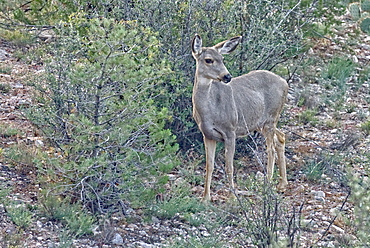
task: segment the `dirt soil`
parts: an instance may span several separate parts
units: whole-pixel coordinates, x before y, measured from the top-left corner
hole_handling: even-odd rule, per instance
[[[335,247],[344,240],[349,243],[356,239],[353,228],[347,220],[353,219],[353,205],[349,198],[349,189],[339,179],[343,170],[351,170],[355,176],[364,176],[363,168],[370,163],[369,156],[364,156],[370,149],[370,138],[360,128],[363,119],[369,118],[369,104],[367,100],[370,91],[369,80],[358,88],[350,81],[345,103],[352,110],[340,112],[323,105],[316,116],[318,124],[300,122],[298,116],[307,109],[307,105],[298,107],[298,100],[304,88],[311,90],[307,99],[315,105],[319,94],[327,90],[318,81],[308,82],[304,75],[297,75],[290,83],[289,101],[282,117],[282,130],[287,134],[287,146],[286,151],[290,188],[283,194],[288,204],[302,210],[302,227],[300,235],[301,247]],[[45,146],[41,133],[23,116],[22,110],[32,104],[32,87],[26,84],[26,80],[43,72],[43,68],[38,65],[25,63],[15,58],[14,54],[18,48],[4,41],[0,41],[0,62],[2,68],[10,67],[9,72],[0,72],[0,83],[9,85],[9,91],[0,93],[0,121],[2,126],[8,126],[22,131],[10,136],[0,133],[0,149],[4,149],[16,144],[29,147]],[[133,224],[115,222],[105,225],[105,230],[97,231],[94,238],[73,240],[74,247],[161,247],[161,243],[170,235],[175,237],[183,235],[192,227],[180,219],[168,220],[160,220],[155,217],[151,223],[140,222]],[[62,227],[52,222],[39,220],[25,230],[21,230],[11,221],[4,206],[0,204],[0,244],[14,243],[14,247],[54,247],[61,240],[60,231]],[[22,164],[15,164],[0,155],[0,186],[14,188],[11,199],[34,206],[39,192],[39,186],[34,184],[35,169]],[[355,27],[347,23],[344,28],[337,32],[332,39],[317,39],[315,47],[310,51],[310,55],[329,59],[337,54],[345,54],[344,43]],[[323,175],[318,182],[307,180],[304,166],[310,159],[319,164],[323,159],[324,153],[341,155],[346,168],[337,168],[327,175]],[[364,65],[370,66],[370,38],[362,34],[358,42],[350,47],[352,54],[350,58]],[[224,198],[216,195],[223,190],[216,184],[213,190],[215,204],[222,204]],[[307,74],[319,72],[320,68],[313,66],[307,68]],[[194,188],[194,193],[200,197],[203,187]],[[222,169],[216,167],[215,178],[223,174]],[[228,232],[231,238],[238,230]],[[174,181],[178,175],[173,173]]]

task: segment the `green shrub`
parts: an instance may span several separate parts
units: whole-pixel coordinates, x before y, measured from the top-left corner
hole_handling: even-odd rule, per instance
[[[45,135],[58,149],[61,157],[46,156],[38,161],[39,170],[46,180],[51,180],[58,191],[72,197],[79,196],[81,201],[93,211],[106,212],[119,210],[125,211],[127,204],[133,200],[143,202],[153,199],[163,188],[168,179],[166,175],[177,163],[175,137],[164,126],[170,117],[166,108],[158,109],[155,103],[157,93],[156,88],[164,82],[162,76],[170,73],[164,60],[160,59],[158,51],[160,45],[153,32],[138,25],[134,22],[119,22],[104,18],[86,19],[81,15],[73,15],[69,22],[62,23],[57,30],[60,36],[51,46],[48,52],[51,56],[46,67],[46,73],[38,84],[41,95],[38,99],[43,103],[44,107],[31,110],[29,117],[44,131]],[[57,187],[58,184],[70,186]]]
[[[295,1],[275,1],[269,0],[247,1],[226,1],[222,0],[208,1],[195,1],[154,0],[150,1],[137,1],[132,6],[121,1],[112,1],[106,5],[100,5],[96,2],[90,5],[89,12],[92,16],[98,13],[118,19],[131,20],[136,20],[143,25],[157,32],[162,45],[160,49],[161,54],[169,60],[172,69],[175,73],[168,78],[168,84],[164,85],[158,97],[161,99],[160,105],[169,108],[175,117],[169,126],[176,136],[181,148],[185,151],[191,148],[199,149],[199,144],[202,144],[202,137],[191,115],[191,96],[195,63],[191,57],[189,45],[195,33],[201,34],[204,39],[204,46],[210,46],[222,40],[238,35],[243,35],[243,41],[235,53],[226,58],[226,64],[232,75],[240,75],[255,69],[265,69],[272,70],[275,66],[291,60],[308,49],[304,42],[304,34],[310,26],[305,25],[315,19],[313,11],[318,11],[317,1],[306,1],[300,5]],[[319,6],[320,9],[333,4],[338,5],[337,1],[330,1]],[[333,9],[319,10],[326,15],[331,15]],[[285,68],[296,63],[284,63]],[[288,68],[284,71],[294,71]]]
[[[327,64],[327,66],[323,72],[321,76],[325,79],[332,80],[334,85],[343,88],[345,84],[347,79],[354,73],[355,69],[355,64],[351,59],[342,57],[334,57],[334,58],[330,60]]]
[[[314,126],[317,125],[318,121],[318,118],[316,117],[317,113],[317,110],[308,109],[304,111],[300,113],[299,112],[298,118],[299,122],[304,123],[302,124],[307,124],[309,123]]]
[[[300,219],[301,209],[287,206],[283,199],[276,191],[270,183],[263,179],[252,176],[247,178],[248,182],[246,188],[251,196],[246,197],[242,196],[237,196],[238,212],[233,214],[237,216],[235,223],[239,228],[243,228],[243,232],[238,240],[238,245],[241,247],[295,247],[295,245],[299,243]]]
[[[6,207],[7,213],[10,218],[14,223],[15,224],[21,228],[26,229],[32,222],[33,213],[24,205],[22,204],[18,204],[12,203],[14,204],[11,204]]]
[[[368,121],[367,121],[361,124],[361,128],[363,132],[364,131],[368,136],[370,133],[370,120]]]
[[[356,65],[351,59],[344,57],[335,57],[330,60],[324,68],[321,74],[321,79],[326,88],[330,90],[328,94],[324,96],[325,101],[331,106],[333,106],[337,110],[343,109],[346,94],[348,89],[348,85],[347,83],[350,78],[355,72]]]
[[[10,84],[6,83],[0,83],[0,93],[4,93],[6,94],[10,92],[11,88]]]
[[[6,138],[18,135],[20,134],[20,130],[19,130],[16,128],[12,127],[7,124],[0,124],[0,137]]]
[[[26,204],[20,203],[18,201],[14,200],[9,197],[11,195],[12,189],[4,185],[1,185],[0,194],[0,202],[1,204],[4,208],[11,221],[20,228],[25,229],[32,223],[33,218],[33,214],[30,210]]]
[[[332,180],[337,182],[343,185],[348,185],[348,179],[342,168],[343,168],[344,164],[344,156],[336,153],[331,153],[323,152],[319,154],[314,158],[308,158],[305,163],[303,168],[303,172],[306,176],[309,181],[317,182],[321,182],[326,179],[321,176],[325,175]]]
[[[354,215],[355,219],[354,222],[354,226],[356,230],[356,237],[358,238],[359,242],[356,247],[369,247],[370,245],[370,197],[369,193],[370,187],[370,183],[367,176],[352,176],[350,180],[351,194],[351,199],[354,204]],[[369,168],[366,168],[366,173],[369,173]]]
[[[64,20],[72,13],[77,10],[78,5],[75,4],[75,2],[62,0],[53,1],[41,0],[36,1],[16,0],[0,0],[0,12],[8,18],[2,21],[2,28],[6,27],[10,29],[19,28],[16,26],[23,27],[27,27],[24,25],[50,25],[59,22],[59,20]]]
[[[79,204],[74,203],[74,204],[70,202],[70,199],[64,199],[58,198],[50,195],[48,196],[43,196],[40,201],[42,207],[41,210],[44,216],[48,219],[52,221],[56,221],[62,223],[68,231],[69,237],[78,237],[86,235],[92,234],[93,225],[95,224],[96,220],[92,215],[83,210]]]
[[[12,66],[5,65],[1,65],[0,68],[0,74],[8,74],[10,75],[12,70]]]

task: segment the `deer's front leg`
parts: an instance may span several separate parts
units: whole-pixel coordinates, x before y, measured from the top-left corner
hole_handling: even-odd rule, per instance
[[[214,163],[216,147],[216,141],[214,140],[209,139],[204,136],[204,141],[206,156],[206,172],[204,190],[203,200],[206,201],[210,201],[211,197],[210,196],[210,187],[212,178],[212,174],[214,169]]]
[[[233,177],[234,171],[233,164],[235,149],[235,135],[232,135],[232,136],[225,139],[225,168],[227,176],[230,186],[231,190],[234,192],[235,187]]]

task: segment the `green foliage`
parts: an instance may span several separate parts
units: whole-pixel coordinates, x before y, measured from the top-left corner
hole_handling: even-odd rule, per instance
[[[344,157],[336,153],[330,154],[326,152],[323,152],[314,158],[308,159],[306,161],[303,168],[303,172],[306,176],[307,180],[315,182],[321,182],[326,179],[323,178],[324,175],[331,179],[340,183],[344,185],[348,185],[348,180],[342,169],[343,165]]]
[[[95,217],[83,210],[80,205],[76,204],[71,204],[69,200],[67,199],[62,200],[59,198],[51,196],[44,196],[41,201],[42,207],[42,212],[48,219],[53,221],[57,221],[63,224],[68,231],[69,237],[78,237],[86,235],[92,234],[92,230],[93,226],[96,221]]]
[[[14,204],[11,204],[6,207],[7,213],[10,218],[14,223],[15,224],[21,228],[26,229],[32,222],[33,213],[23,204],[18,204],[12,203]]]
[[[5,149],[4,150],[5,157],[8,159],[10,163],[15,164],[21,173],[22,173],[28,170],[34,165],[33,161],[35,156],[35,151],[29,147],[28,147],[23,144],[18,144],[20,145],[11,146]],[[11,129],[10,129],[8,134],[13,134],[18,133],[19,135],[19,130]]]
[[[361,4],[361,7],[363,11],[370,12],[370,0],[363,0]]]
[[[364,131],[368,136],[370,133],[370,120],[367,121],[361,124],[361,128],[363,132]]]
[[[299,122],[304,123],[302,124],[307,124],[309,123],[314,126],[318,123],[318,118],[316,117],[317,113],[317,110],[309,109],[308,109],[298,114],[298,118]]]
[[[17,27],[14,22],[19,25],[51,25],[58,22],[60,20],[64,20],[73,12],[77,11],[77,7],[73,1],[61,0],[52,1],[42,0],[33,1],[21,0],[0,0],[0,12],[8,18],[2,20],[1,26],[10,29],[18,28]]]
[[[361,22],[360,26],[361,30],[365,33],[370,34],[370,19],[369,17],[365,17],[367,18],[364,18]]]
[[[33,218],[33,214],[30,210],[27,205],[19,202],[15,200],[13,200],[9,197],[11,193],[12,189],[11,188],[7,188],[2,185],[1,184],[0,195],[0,202],[4,208],[11,221],[20,228],[25,229],[32,223]]]
[[[197,199],[184,196],[185,195],[181,195],[179,196],[175,196],[172,198],[168,200],[164,201],[157,205],[152,209],[154,215],[160,218],[164,218],[169,219],[173,218],[177,213],[181,213],[183,216],[185,213],[186,218],[191,222],[195,222],[195,218],[194,220],[193,215],[205,209],[204,205]]]
[[[358,176],[352,176],[350,179],[351,195],[351,199],[355,206],[354,209],[354,214],[355,218],[354,225],[356,229],[356,237],[358,238],[359,242],[356,247],[370,247],[370,193],[369,195],[370,185],[369,178],[366,176],[362,176],[356,175]],[[366,168],[366,173],[370,173],[369,168]]]
[[[46,67],[45,78],[40,78],[39,90],[42,97],[38,98],[45,106],[41,108],[31,110],[29,117],[41,128],[52,143],[57,146],[62,157],[56,158],[46,156],[38,161],[40,173],[54,181],[56,184],[71,185],[63,188],[64,194],[79,195],[82,202],[92,210],[102,212],[124,210],[127,203],[134,199],[140,202],[153,199],[167,181],[166,175],[177,163],[175,154],[178,148],[175,143],[175,137],[164,127],[170,117],[167,108],[157,108],[155,102],[158,86],[164,82],[162,77],[170,72],[164,60],[159,58],[158,50],[160,45],[153,32],[136,24],[136,22],[118,22],[105,18],[87,19],[80,15],[73,15],[68,22],[61,24],[56,30],[61,38],[52,43],[49,52],[52,56]]]
[[[12,127],[7,124],[0,124],[0,137],[6,138],[18,135],[21,132],[17,129]]]
[[[321,75],[321,79],[323,83],[328,90],[329,93],[325,96],[325,100],[327,104],[333,106],[336,110],[340,110],[343,106],[345,100],[345,96],[348,89],[348,85],[347,83],[349,79],[355,72],[356,65],[351,59],[344,57],[334,57],[328,62],[322,71]]]
[[[353,20],[356,21],[360,19],[361,18],[361,14],[360,5],[359,3],[351,3],[348,7],[350,13]]]
[[[0,93],[4,93],[6,94],[10,92],[11,88],[10,84],[6,83],[0,83]]]
[[[294,247],[294,245],[298,243],[298,235],[300,223],[300,210],[293,207],[288,212],[287,210],[288,206],[286,206],[283,200],[275,190],[273,186],[264,179],[252,176],[246,180],[248,180],[246,188],[252,197],[237,196],[238,211],[237,209],[240,219],[236,219],[236,223],[245,230],[243,237],[238,243],[241,247]]]
[[[325,69],[322,74],[322,77],[325,79],[332,80],[334,85],[338,86],[343,87],[347,79],[354,73],[355,65],[355,64],[351,59],[342,57],[335,57],[329,61],[326,68]]]
[[[4,65],[0,65],[0,73],[3,74],[9,74],[10,76],[12,69],[12,67],[10,66]]]
[[[369,0],[365,0],[360,3],[358,2],[352,3],[348,5],[348,9],[354,21],[358,21],[361,31],[365,33],[370,34],[370,20],[369,16],[370,8],[370,2]]]

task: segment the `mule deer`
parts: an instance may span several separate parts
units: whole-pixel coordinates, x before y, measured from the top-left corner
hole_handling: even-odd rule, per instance
[[[246,136],[253,131],[260,131],[266,139],[266,149],[268,157],[267,168],[267,179],[272,180],[276,151],[280,175],[278,189],[282,190],[287,186],[286,167],[284,151],[285,147],[285,135],[276,126],[288,92],[288,84],[283,78],[271,72],[263,70],[257,70],[233,79],[223,63],[223,54],[228,54],[235,49],[243,37],[235,37],[219,43],[212,47],[202,47],[202,38],[196,34],[192,42],[192,54],[196,62],[195,78],[192,97],[193,107],[193,116],[203,135],[206,154],[206,169],[205,186],[203,198],[206,202],[210,200],[210,187],[212,174],[214,167],[215,150],[217,141],[225,143],[225,169],[231,189],[234,189],[233,172],[233,161],[235,150],[235,138]]]

